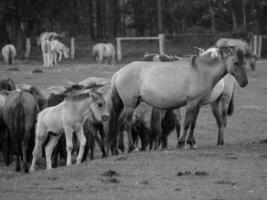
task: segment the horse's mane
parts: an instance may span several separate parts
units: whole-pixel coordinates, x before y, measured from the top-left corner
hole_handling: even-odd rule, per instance
[[[68,101],[80,101],[85,99],[91,96],[90,92],[84,92],[80,93],[74,92],[70,94],[65,97],[65,100]]]
[[[0,80],[0,90],[9,90],[7,91],[15,90],[16,88],[14,83],[12,79],[8,78],[4,78]]]

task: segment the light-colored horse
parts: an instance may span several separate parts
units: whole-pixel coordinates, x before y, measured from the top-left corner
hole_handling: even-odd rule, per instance
[[[208,100],[213,89],[217,82],[228,73],[231,73],[237,80],[241,87],[245,87],[248,82],[245,68],[244,55],[243,51],[234,49],[229,47],[218,49],[218,57],[212,58],[210,53],[202,56],[185,59],[174,62],[132,62],[114,74],[112,78],[111,94],[112,106],[113,106],[109,122],[109,141],[117,137],[118,131],[118,119],[123,110],[123,125],[128,133],[129,147],[129,152],[135,149],[130,133],[132,116],[134,110],[141,100],[154,107],[162,109],[177,108],[184,106],[190,103],[190,107],[194,110],[204,102]]]
[[[116,63],[115,58],[115,54],[116,52],[114,47],[112,43],[97,43],[97,44],[93,46],[92,51],[93,58],[96,58],[98,64],[102,63],[103,59],[107,60],[106,61],[106,63],[114,64]]]
[[[235,78],[231,74],[227,74],[216,84],[211,93],[210,97],[207,101],[202,103],[202,105],[210,104],[211,108],[212,108],[212,112],[216,120],[218,128],[218,134],[217,145],[223,145],[224,141],[223,137],[225,128],[227,123],[227,115],[231,115],[233,112],[234,100],[234,94],[236,82]],[[184,130],[179,139],[176,147],[184,146],[186,148],[191,147],[196,149],[196,142],[193,134],[197,117],[200,107],[197,109],[193,110],[193,114],[187,114],[185,117],[184,124],[190,123],[188,126],[184,125]],[[208,54],[206,53],[211,53],[211,55],[216,56],[216,48],[210,48],[205,51],[205,50],[199,48],[199,55]],[[186,109],[186,113],[190,112],[190,105]],[[186,136],[188,127],[191,131]],[[186,116],[194,116],[190,118],[192,119],[187,119]]]
[[[84,135],[83,128],[83,123],[87,120],[98,122],[106,121],[109,116],[107,112],[106,103],[103,97],[100,93],[89,90],[85,90],[77,94],[72,95],[68,97],[61,103],[55,106],[49,107],[43,110],[39,115],[37,121],[36,129],[35,146],[33,153],[33,158],[31,166],[30,171],[34,171],[37,158],[41,155],[41,148],[47,137],[49,132],[55,133],[49,137],[51,138],[45,148],[46,157],[47,169],[51,169],[51,156],[53,149],[57,143],[58,140],[64,131],[66,139],[67,161],[67,166],[71,165],[71,153],[73,146],[72,139],[74,131],[80,143],[79,151],[77,159],[77,165],[81,162],[84,152],[84,148],[86,143],[86,139]]]
[[[14,63],[14,59],[16,56],[16,49],[14,45],[12,44],[9,44],[5,45],[2,49],[1,54],[2,52],[2,57],[5,64],[13,65]]]
[[[64,58],[69,58],[69,53],[70,51],[68,47],[67,47],[61,42],[57,40],[52,40],[51,42],[50,40],[51,50],[51,55],[52,63],[56,64],[62,60],[62,56],[63,54]],[[58,53],[59,57],[57,55]]]
[[[51,51],[51,47],[50,40],[44,40],[41,44],[42,58],[43,56],[44,67],[51,67],[53,64],[52,56]]]
[[[239,48],[243,51],[245,55],[248,59],[248,61],[250,65],[251,70],[254,71],[256,66],[257,56],[254,54],[253,53],[251,46],[245,41],[240,39],[228,38],[222,38],[216,41],[216,47],[220,48],[221,47],[227,46],[231,46]]]
[[[50,41],[60,37],[62,37],[66,34],[63,33],[59,34],[55,32],[45,32],[41,33],[39,37],[35,38],[37,39],[37,46],[40,46],[42,43],[43,42],[46,40],[49,40]]]

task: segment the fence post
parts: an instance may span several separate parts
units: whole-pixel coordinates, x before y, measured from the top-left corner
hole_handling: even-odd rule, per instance
[[[254,35],[253,38],[253,54],[258,56],[257,49],[257,35]]]
[[[31,46],[31,42],[30,38],[26,38],[26,42],[25,53],[24,55],[25,59],[28,59],[30,54]]]
[[[74,59],[75,53],[75,38],[73,37],[71,37],[71,43],[70,56],[71,59]]]
[[[121,43],[120,38],[116,38],[117,46],[117,59],[119,62],[122,58],[121,49]]]
[[[159,39],[159,50],[160,54],[164,54],[165,50],[164,46],[165,48],[165,34],[160,34],[158,35]]]
[[[262,35],[259,35],[258,38],[258,55],[257,55],[259,59],[261,57],[262,45]]]

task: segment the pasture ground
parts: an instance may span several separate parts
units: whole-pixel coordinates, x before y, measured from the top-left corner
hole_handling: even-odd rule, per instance
[[[258,61],[256,73],[249,71],[249,85],[243,89],[238,86],[235,95],[235,111],[228,121],[228,125],[225,131],[225,146],[220,148],[216,147],[217,133],[217,126],[208,106],[201,109],[197,123],[195,134],[198,146],[196,150],[175,149],[176,139],[174,132],[169,138],[169,151],[152,151],[123,154],[103,159],[98,158],[93,161],[88,161],[78,166],[67,167],[63,166],[49,171],[44,170],[44,166],[40,164],[36,172],[31,174],[17,173],[13,171],[14,165],[5,167],[1,156],[0,161],[0,199],[6,200],[25,199],[29,200],[46,199],[62,199],[66,200],[73,199],[143,199],[177,199],[230,200],[234,199],[261,200],[267,199],[267,136],[266,132],[267,124],[267,61]],[[28,83],[44,89],[54,85],[62,85],[68,81],[79,81],[91,76],[96,76],[108,78],[125,64],[119,64],[115,66],[89,64],[87,60],[80,59],[63,63],[51,69],[43,69],[41,65],[41,60],[22,62],[15,65],[20,71],[9,71],[11,67],[0,65],[0,77],[10,77],[17,83]],[[35,69],[42,69],[44,73],[31,73]]]

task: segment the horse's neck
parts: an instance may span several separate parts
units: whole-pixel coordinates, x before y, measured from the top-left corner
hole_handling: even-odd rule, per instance
[[[74,109],[75,107],[76,112],[79,112],[82,116],[87,114],[89,112],[91,103],[88,99],[83,99],[85,100],[71,102],[73,106]]]
[[[226,67],[225,60],[223,60],[211,65],[205,65],[204,70],[205,71],[204,73],[206,74],[205,79],[208,84],[211,84],[212,89],[213,88],[219,80],[223,78],[227,73],[227,69]]]

